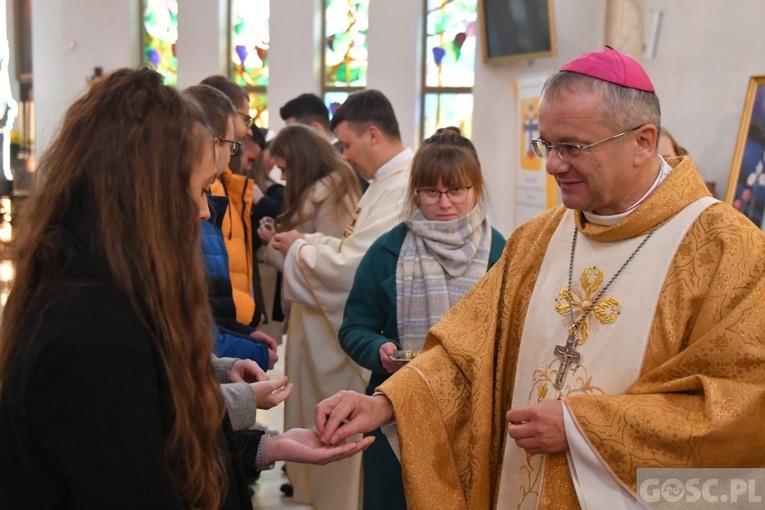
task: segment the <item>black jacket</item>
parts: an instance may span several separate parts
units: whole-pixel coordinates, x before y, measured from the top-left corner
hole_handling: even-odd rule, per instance
[[[180,509],[184,506],[173,486],[164,461],[164,445],[173,421],[170,387],[160,353],[148,330],[143,326],[127,300],[85,261],[77,259],[38,294],[27,310],[28,318],[20,333],[27,339],[18,344],[2,384],[0,396],[0,508],[5,510],[68,509]],[[224,509],[252,508],[246,486],[235,459],[229,458],[227,463],[230,485]],[[230,446],[230,437],[220,439]]]

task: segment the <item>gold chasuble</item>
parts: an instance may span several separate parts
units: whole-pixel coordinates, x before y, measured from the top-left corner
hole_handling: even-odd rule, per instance
[[[577,432],[602,463],[607,476],[634,496],[637,467],[765,467],[765,313],[765,234],[725,203],[707,204],[708,191],[689,158],[669,159],[675,170],[637,209],[615,226],[606,227],[585,223],[582,214],[557,207],[520,226],[511,237],[499,262],[428,334],[424,352],[379,387],[393,401],[408,507],[413,510],[441,508],[482,510],[496,507],[501,489],[503,506],[514,508],[577,508],[578,502],[566,454],[529,456],[507,439],[506,411],[558,395],[553,385],[561,365],[553,346],[566,344],[569,258],[574,223],[579,232],[571,298],[575,319],[584,305],[597,307],[587,320],[586,338],[576,348],[582,355],[580,364],[570,366],[560,394]],[[613,275],[656,224],[659,228],[597,303],[586,303]],[[527,463],[527,483],[507,484],[517,463]],[[555,295],[540,301],[536,292],[555,288]],[[556,234],[568,240],[564,250],[554,243]],[[596,247],[611,244],[598,259]],[[666,235],[675,227],[685,233]]]

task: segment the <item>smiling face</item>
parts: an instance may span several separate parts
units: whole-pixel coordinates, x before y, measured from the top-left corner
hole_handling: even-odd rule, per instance
[[[637,163],[643,158],[636,158],[640,138],[645,129],[656,129],[649,125],[638,130],[583,151],[579,155],[562,160],[553,149],[546,162],[547,172],[555,178],[560,188],[563,202],[567,208],[583,211],[590,211],[604,215],[618,214],[630,208],[647,190],[655,176],[648,175]],[[560,89],[555,95],[544,95],[539,108],[539,137],[552,144],[567,142],[584,146],[604,139],[635,126],[625,126],[620,130],[615,128],[602,116],[601,106],[603,102],[601,93],[581,87]]]

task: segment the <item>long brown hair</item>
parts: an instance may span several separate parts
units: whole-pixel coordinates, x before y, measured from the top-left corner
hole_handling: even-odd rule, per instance
[[[198,109],[173,89],[163,84],[161,75],[147,68],[117,70],[98,81],[66,112],[61,129],[39,164],[40,185],[23,209],[13,257],[16,270],[15,282],[4,310],[0,349],[0,381],[5,377],[15,350],[23,350],[29,338],[18,333],[31,319],[25,314],[30,303],[44,298],[44,287],[60,274],[67,258],[82,256],[94,261],[109,281],[126,298],[160,350],[170,385],[173,421],[164,446],[166,466],[180,496],[188,507],[217,508],[222,503],[225,481],[219,442],[223,409],[222,399],[210,365],[211,325],[201,253],[198,209],[190,193],[190,179],[195,163],[202,155],[203,143],[213,144]],[[67,233],[75,222],[85,235],[84,247]]]
[[[272,157],[279,157],[285,160],[288,173],[283,205],[283,211],[276,220],[280,231],[289,230],[308,219],[301,216],[301,208],[304,200],[315,183],[324,177],[333,174],[338,177],[331,179],[331,185],[335,188],[333,194],[336,208],[347,208],[358,201],[361,195],[359,183],[353,172],[327,140],[311,128],[301,125],[291,125],[282,129],[272,143],[270,149]],[[350,215],[354,212],[351,210],[342,211]],[[353,201],[346,200],[349,195]]]

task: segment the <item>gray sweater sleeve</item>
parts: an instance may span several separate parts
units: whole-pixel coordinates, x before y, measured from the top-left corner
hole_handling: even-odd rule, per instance
[[[256,416],[257,406],[252,389],[248,383],[242,382],[230,383],[228,374],[233,364],[237,361],[236,358],[218,358],[212,354],[212,363],[216,378],[221,383],[220,387],[222,392],[227,410],[234,430],[238,430],[247,429],[256,423]]]
[[[214,355],[211,355],[211,359],[214,372],[215,376],[219,383],[229,383],[229,372],[233,364],[238,360],[235,358],[219,358]]]
[[[257,408],[256,402],[253,391],[249,384],[245,382],[239,382],[235,383],[221,384],[221,389],[223,394],[226,407],[234,430],[239,430],[246,429],[255,424]]]

